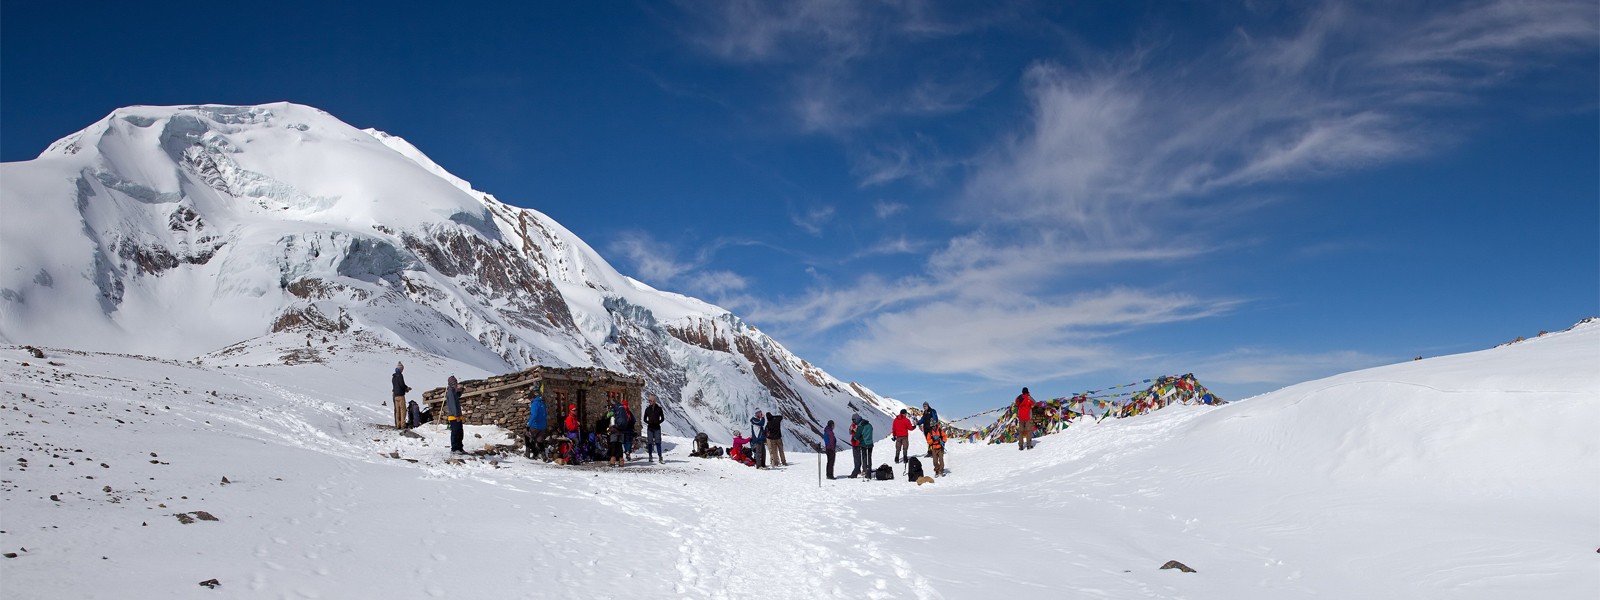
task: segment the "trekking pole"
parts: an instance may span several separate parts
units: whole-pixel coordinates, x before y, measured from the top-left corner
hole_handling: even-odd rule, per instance
[[[819,447],[819,451],[817,455],[818,469],[818,480],[819,488],[822,487],[822,469],[821,460],[822,456]]]

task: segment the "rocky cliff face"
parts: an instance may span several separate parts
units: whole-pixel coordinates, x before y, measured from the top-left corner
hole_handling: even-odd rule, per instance
[[[898,403],[834,378],[727,311],[695,299],[659,291],[620,274],[583,241],[540,212],[503,203],[445,171],[403,140],[380,132],[358,130],[310,107],[278,104],[253,107],[135,107],[121,110],[52,146],[36,160],[2,165],[0,198],[6,217],[0,242],[0,333],[7,341],[188,358],[254,338],[283,339],[282,361],[307,361],[303,339],[348,336],[442,356],[494,373],[540,365],[598,367],[643,377],[667,408],[670,433],[706,431],[724,440],[758,408],[785,414],[795,444],[812,445],[829,418],[843,423],[856,411],[885,426]]]

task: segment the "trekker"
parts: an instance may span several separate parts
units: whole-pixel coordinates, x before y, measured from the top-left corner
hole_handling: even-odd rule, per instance
[[[532,394],[529,401],[529,417],[525,429],[525,456],[532,459],[542,453],[541,452],[548,424],[548,418],[544,400],[536,389]]]
[[[767,436],[768,456],[771,460],[771,464],[775,466],[788,466],[782,439],[781,424],[783,416],[774,412],[768,413],[766,426]]]
[[[829,420],[826,425],[823,434],[823,448],[826,454],[826,476],[830,481],[835,479],[834,472],[836,449],[836,437],[834,431],[835,423],[833,420]]]
[[[1016,407],[1017,427],[1019,450],[1025,450],[1033,448],[1033,435],[1034,425],[1032,421],[1032,410],[1035,403],[1025,386],[1015,400]]]
[[[945,476],[945,435],[943,431],[943,427],[939,425],[934,425],[927,435],[929,448],[929,452],[936,478]]]
[[[425,422],[424,417],[419,405],[414,399],[407,403],[407,428],[414,428],[420,426]]]
[[[874,442],[873,431],[873,427],[869,420],[863,417],[857,429],[857,435],[860,439],[861,445],[862,462],[866,476],[869,480],[873,477],[872,456]]]
[[[859,440],[857,433],[859,427],[860,419],[860,415],[852,415],[851,422],[848,433],[852,451],[853,469],[848,478],[855,478],[860,474],[862,465]]]
[[[456,376],[450,376],[447,381],[446,398],[446,414],[445,418],[450,428],[450,452],[458,454],[464,454],[463,444],[464,432],[460,402],[460,388]]]
[[[766,433],[765,428],[766,420],[762,411],[758,410],[750,420],[752,427],[751,448],[759,470],[767,467],[765,452]]]
[[[407,406],[404,395],[412,389],[406,385],[403,375],[404,363],[398,362],[391,379],[394,408],[395,429],[406,429]]]
[[[622,428],[613,423],[606,432],[607,440],[606,448],[607,446],[608,465],[616,467],[620,467],[624,466],[624,434]]]
[[[931,407],[927,401],[922,404],[923,410],[918,422],[918,426],[926,438],[932,428],[940,426],[937,411]],[[931,451],[924,455],[931,457]]]
[[[577,408],[576,404],[569,404],[568,413],[564,423],[567,437],[570,441],[569,446],[569,455],[567,458],[567,464],[571,465],[580,463],[579,457],[580,453],[579,448],[581,435],[580,430],[580,422],[577,415]]]
[[[631,460],[635,435],[636,422],[634,416],[625,401],[620,401],[614,408],[616,423],[622,434],[624,456],[626,460]]]
[[[658,396],[652,392],[649,396],[649,405],[644,411],[644,419],[647,437],[645,446],[650,463],[658,459],[663,463],[665,462],[662,446],[662,436],[661,425],[664,420],[664,411],[658,403]]]
[[[906,410],[902,409],[892,423],[892,434],[895,452],[894,462],[898,464],[905,458],[909,458],[908,450],[909,446],[909,433],[913,426]]]

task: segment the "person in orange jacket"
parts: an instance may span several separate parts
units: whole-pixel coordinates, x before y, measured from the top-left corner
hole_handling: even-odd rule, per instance
[[[1034,425],[1032,421],[1032,412],[1035,402],[1025,386],[1015,400],[1019,451],[1033,448],[1033,433]]]
[[[907,414],[906,410],[902,409],[892,423],[892,434],[894,442],[895,454],[894,463],[900,463],[905,458],[909,458],[908,447],[909,432],[913,429],[913,425]]]
[[[936,477],[942,477],[946,474],[945,465],[945,436],[942,425],[934,424],[927,433],[928,446],[934,472]]]

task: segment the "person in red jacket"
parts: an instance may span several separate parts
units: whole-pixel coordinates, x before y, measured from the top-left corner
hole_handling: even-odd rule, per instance
[[[909,432],[913,429],[913,425],[907,414],[906,410],[902,409],[892,423],[892,434],[894,442],[895,454],[894,463],[900,463],[905,458],[909,458],[908,449],[908,442]]]
[[[569,455],[567,458],[568,464],[576,464],[578,461],[578,450],[580,434],[579,429],[580,423],[577,414],[577,406],[574,404],[569,406],[568,414],[564,422],[565,428],[569,442]]]
[[[1024,387],[1015,401],[1019,450],[1031,449],[1033,445],[1033,435],[1034,425],[1032,421],[1032,410],[1035,403],[1029,392],[1028,388]]]

